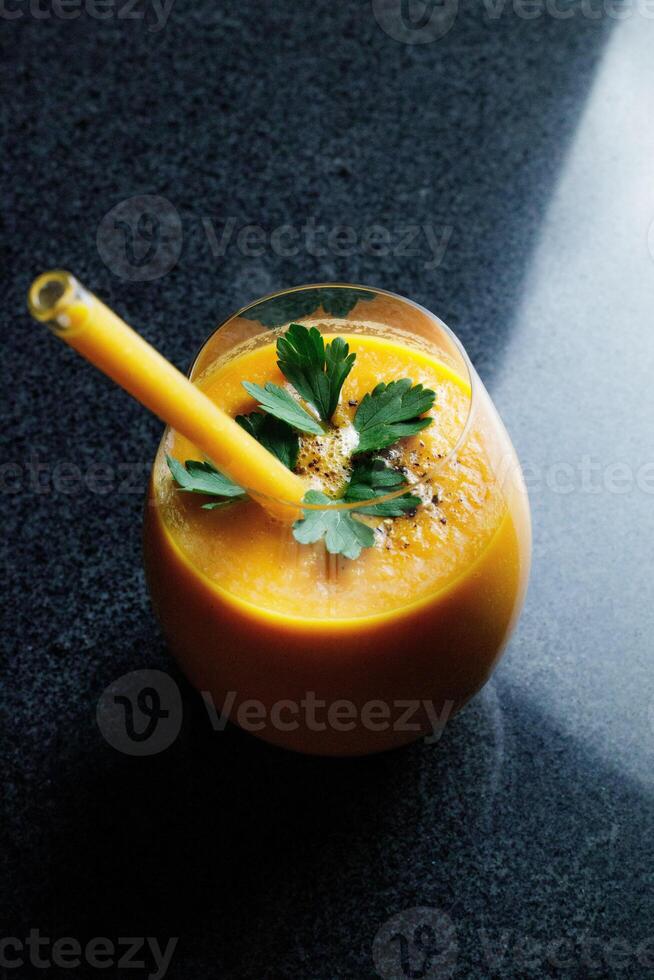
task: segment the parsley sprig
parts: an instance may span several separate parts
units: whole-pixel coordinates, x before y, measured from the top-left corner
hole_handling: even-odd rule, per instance
[[[419,417],[432,408],[435,398],[434,391],[424,388],[420,383],[414,386],[412,380],[407,378],[388,383],[379,383],[371,393],[365,395],[358,408],[353,423],[359,435],[359,442],[355,452],[358,454],[382,449],[390,446],[401,438],[415,434],[431,424],[432,419]]]
[[[323,539],[328,552],[352,559],[359,557],[361,550],[374,544],[374,530],[354,515],[358,513],[374,517],[391,518],[414,513],[421,499],[408,491],[389,500],[382,499],[408,486],[404,474],[375,453],[392,445],[400,439],[418,433],[431,424],[432,419],[423,415],[434,405],[435,392],[405,378],[378,385],[362,399],[352,422],[360,440],[353,452],[354,462],[351,475],[341,499],[337,502],[318,490],[308,490],[302,501],[319,509],[306,508],[293,526],[293,535],[299,543],[314,543]],[[293,323],[277,341],[278,366],[300,397],[327,424],[337,408],[344,382],[352,369],[356,356],[342,338],[337,337],[327,344],[318,330]],[[296,468],[300,447],[300,434],[325,436],[324,426],[290,392],[271,382],[262,386],[244,380],[243,387],[256,400],[259,410],[237,416],[236,421],[292,471]],[[184,465],[167,455],[168,466],[179,489],[186,492],[204,494],[215,499],[202,505],[204,509],[212,509],[247,498],[247,492],[207,462],[188,460]],[[339,504],[361,504],[342,509]]]
[[[300,324],[292,323],[284,335],[278,338],[276,347],[279,368],[301,396],[310,404],[314,406],[323,421],[329,421],[335,412],[343,384],[353,366],[357,355],[349,352],[349,345],[339,336],[326,345],[320,332],[315,326],[308,330]]]
[[[304,510],[302,518],[293,524],[294,537],[301,543],[313,543],[324,538],[327,551],[333,554],[341,554],[350,559],[358,558],[362,548],[374,545],[374,530],[355,517],[355,513],[386,518],[396,517],[415,512],[421,501],[419,497],[406,493],[401,496],[375,504],[374,499],[385,497],[402,488],[407,482],[403,474],[390,466],[384,459],[378,458],[357,461],[341,501],[334,501],[321,492],[309,491],[303,498],[303,502],[324,506],[320,511]],[[345,510],[333,507],[334,503],[362,504]]]
[[[282,462],[289,470],[294,470],[296,465],[299,452],[299,437],[297,432],[290,424],[271,415],[258,412],[252,412],[248,414],[236,416],[236,422]]]
[[[323,435],[324,431],[320,424],[303,408],[291,394],[279,386],[269,382],[262,387],[254,383],[243,381],[242,385],[248,393],[257,400],[259,407],[278,419],[282,420],[302,432],[317,435]]]
[[[357,559],[364,547],[371,547],[374,543],[374,530],[354,517],[351,510],[342,510],[333,506],[335,502],[320,491],[310,490],[304,495],[303,503],[321,506],[320,510],[304,510],[302,518],[293,524],[293,534],[298,543],[309,544],[324,539],[327,551],[332,554],[343,554],[345,558]]]
[[[362,506],[360,512],[367,515],[387,518],[400,516],[414,512],[421,502],[420,498],[409,493],[376,504],[372,503],[375,499],[392,494],[408,484],[406,479],[400,471],[392,467],[383,458],[378,457],[370,459],[360,460],[356,462],[342,500],[347,503],[361,502]]]
[[[202,509],[211,510],[225,505],[237,499],[246,499],[246,494],[243,489],[214,467],[211,463],[194,460],[187,460],[184,465],[169,455],[166,455],[167,464],[174,479],[179,489],[184,492],[200,494],[218,498],[202,505]]]

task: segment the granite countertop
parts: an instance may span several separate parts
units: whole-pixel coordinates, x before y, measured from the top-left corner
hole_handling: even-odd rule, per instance
[[[484,977],[651,977],[654,973],[653,815],[654,457],[653,453],[654,159],[654,23],[634,4],[593,17],[590,5],[562,5],[572,16],[528,16],[511,4],[446,3],[437,20],[402,25],[392,0],[250,0],[238,5],[176,0],[169,11],[141,2],[127,18],[120,0],[100,20],[87,0],[70,20],[42,0],[40,18],[18,1],[2,26],[6,147],[2,159],[6,235],[4,323],[3,523],[8,561],[3,584],[3,930],[24,941],[32,928],[49,937],[178,937],[169,978],[251,978]],[[148,605],[140,558],[141,499],[160,427],[157,421],[27,319],[23,300],[32,275],[49,266],[68,267],[184,369],[211,327],[235,308],[278,287],[338,279],[384,287],[409,296],[438,313],[458,333],[492,394],[526,467],[534,519],[534,565],[525,614],[492,681],[433,744],[348,763],[304,758],[270,748],[233,729],[213,734],[200,701],[172,666]],[[99,696],[119,676],[142,667],[167,671],[180,686],[184,721],[177,741],[160,754],[135,759],[112,749],[94,720]],[[144,219],[126,253],[119,222],[133,220],[142,194],[166,199],[158,231]],[[147,970],[93,969],[88,963],[64,976],[146,976]],[[406,959],[388,954],[392,931],[406,936]],[[299,238],[289,249],[272,232],[290,224]],[[341,224],[350,228],[349,254],[332,238]],[[108,485],[92,482],[98,466],[110,474]]]

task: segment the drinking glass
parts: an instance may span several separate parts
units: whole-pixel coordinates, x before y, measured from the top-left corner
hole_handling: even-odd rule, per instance
[[[389,749],[423,737],[432,740],[489,678],[513,629],[524,599],[530,566],[531,536],[528,500],[516,454],[490,398],[457,338],[438,317],[410,300],[383,290],[345,284],[320,284],[287,289],[252,303],[225,320],[207,339],[191,367],[190,378],[220,400],[221,384],[211,382],[237,359],[270,345],[293,321],[362,344],[360,362],[386,343],[419,363],[437,363],[445,384],[438,386],[428,455],[422,433],[411,438],[409,484],[389,496],[410,492],[420,498],[419,514],[390,520],[366,513],[366,505],[332,503],[328,509],[353,510],[376,530],[376,542],[355,560],[328,553],[322,540],[310,545],[298,543],[289,520],[278,519],[252,500],[213,510],[201,509],[196,495],[180,493],[172,482],[165,456],[193,452],[175,432],[165,431],[153,465],[144,523],[145,569],[152,602],[171,651],[194,686],[212,700],[216,710],[258,737],[297,751],[329,755],[358,755]],[[378,381],[391,381],[380,362]]]

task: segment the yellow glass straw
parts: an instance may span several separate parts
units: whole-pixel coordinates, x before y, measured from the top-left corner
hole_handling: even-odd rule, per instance
[[[31,314],[39,321],[47,324],[52,331],[169,425],[194,443],[213,464],[238,484],[254,493],[255,499],[278,516],[299,516],[279,507],[278,500],[299,505],[307,488],[303,480],[288,469],[138,334],[67,272],[58,270],[44,273],[36,279],[29,290],[28,303]]]

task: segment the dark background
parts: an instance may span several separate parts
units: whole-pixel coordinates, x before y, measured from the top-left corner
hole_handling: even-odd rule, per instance
[[[247,0],[240,4],[176,1],[165,25],[113,16],[104,22],[85,12],[76,19],[40,18],[16,0],[21,17],[1,17],[4,235],[2,494],[5,558],[2,930],[7,936],[135,936],[180,937],[170,978],[373,978],[372,939],[389,917],[415,906],[433,906],[451,917],[459,945],[454,977],[653,976],[654,954],[637,949],[654,931],[652,600],[654,521],[652,410],[654,279],[654,183],[654,24],[629,6],[593,20],[573,3],[570,19],[519,17],[509,5],[494,19],[481,4],[463,3],[450,33],[427,44],[404,43],[381,30],[369,0]],[[311,760],[272,749],[235,730],[213,734],[199,699],[177,676],[149,609],[140,560],[140,516],[148,466],[161,431],[157,421],[27,318],[23,301],[32,275],[53,266],[69,268],[183,368],[217,321],[260,294],[297,283],[343,279],[398,290],[434,310],[459,334],[492,394],[525,464],[534,515],[534,568],[525,613],[491,684],[448,728],[442,742],[356,762]],[[119,754],[104,741],[95,722],[96,702],[109,682],[142,666],[166,669],[180,682],[185,709],[181,737],[162,754],[140,759]],[[102,259],[95,239],[106,212],[135,195],[163,195],[180,215],[180,258],[167,274],[150,281],[125,281]],[[268,235],[281,224],[387,228],[395,245],[341,254],[279,256],[269,244],[255,257],[231,240],[223,256],[211,254],[206,218],[219,236],[226,222],[261,225]],[[437,268],[423,233],[408,256],[396,247],[401,227],[427,225],[450,238]],[[105,494],[62,476],[62,462],[84,475],[99,463],[131,478]],[[130,977],[142,971],[86,968],[64,975]],[[555,967],[548,945],[568,939]],[[134,248],[147,250],[147,226]]]

